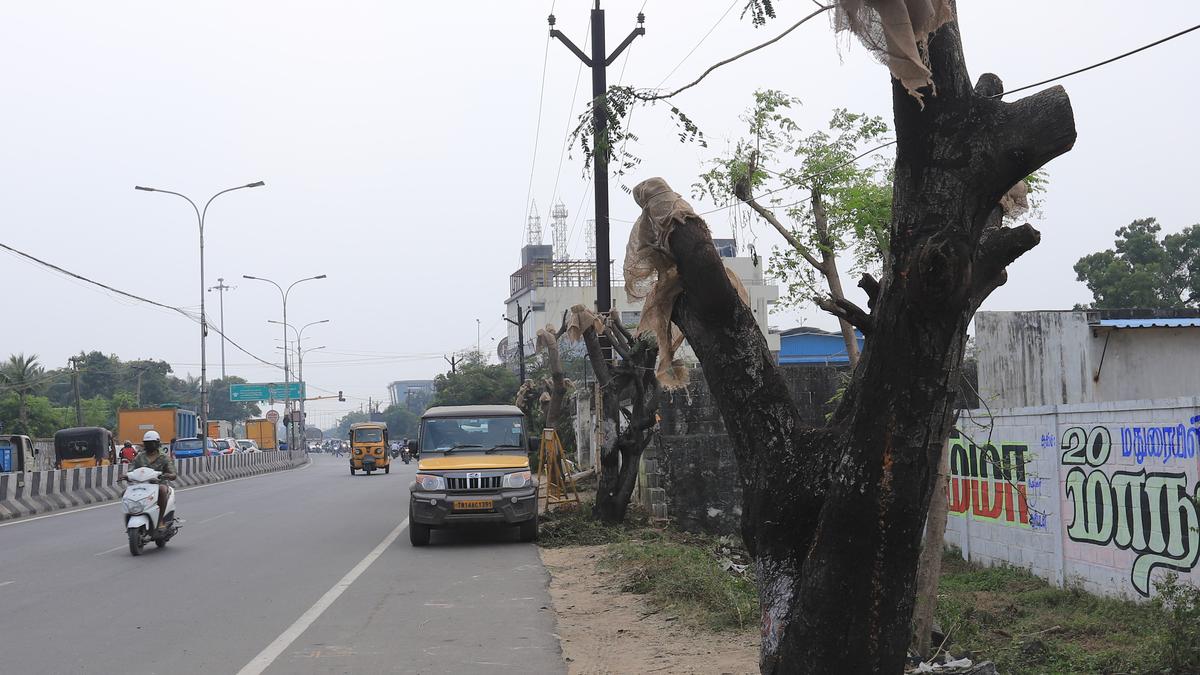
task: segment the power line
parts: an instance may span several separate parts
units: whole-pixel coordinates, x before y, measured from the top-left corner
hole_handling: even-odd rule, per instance
[[[657,90],[687,61],[724,20],[728,16],[731,11],[742,0],[734,0],[720,17],[704,35],[693,47],[662,79],[654,88]]]
[[[990,96],[987,98],[996,98],[1033,88],[1061,79],[1085,72],[1119,60],[1164,43],[1194,31],[1200,28],[1200,24],[1196,25],[1132,50],[1088,66],[1038,82]]]
[[[539,87],[538,106],[535,129],[535,135],[527,193],[524,219],[527,218],[531,208],[532,190],[533,185],[540,138],[540,129],[542,116],[549,46],[552,38],[547,35],[544,51],[541,78]],[[555,2],[553,0],[549,14],[553,14]]]

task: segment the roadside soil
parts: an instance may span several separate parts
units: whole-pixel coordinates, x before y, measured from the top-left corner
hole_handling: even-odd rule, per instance
[[[622,591],[620,580],[612,573],[599,568],[598,563],[605,554],[606,545],[540,549],[543,562],[551,574],[550,592],[556,613],[563,654],[570,675],[645,673],[758,673],[759,635],[754,631],[709,632],[682,625],[679,618],[650,609],[642,596]]]

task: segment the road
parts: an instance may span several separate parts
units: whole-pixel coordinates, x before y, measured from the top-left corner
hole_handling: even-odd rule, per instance
[[[564,672],[546,585],[547,576],[533,545],[517,543],[515,532],[436,532],[429,548],[411,548],[407,533],[407,488],[416,465],[394,464],[391,475],[350,476],[346,460],[317,455],[308,467],[183,490],[177,498],[185,526],[164,550],[150,546],[142,557],[129,556],[117,505],[106,505],[45,518],[0,524],[0,673],[126,673],[557,673]]]

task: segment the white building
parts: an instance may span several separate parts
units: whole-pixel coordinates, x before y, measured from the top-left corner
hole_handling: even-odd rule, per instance
[[[506,301],[506,316],[513,321],[517,320],[519,305],[522,310],[532,310],[524,324],[525,353],[533,355],[537,330],[547,325],[560,326],[565,311],[578,303],[590,308],[596,306],[595,261],[587,260],[555,261],[551,259],[551,246],[525,246],[522,250],[522,267],[510,276],[510,295]],[[772,352],[778,352],[780,346],[779,335],[768,331],[769,308],[779,299],[778,287],[765,281],[760,257],[735,257],[736,249],[733,240],[714,240],[727,266],[737,274],[748,292],[752,310]],[[641,314],[641,302],[631,303],[627,299],[623,281],[619,275],[612,275],[612,301],[624,324],[631,327],[638,325]],[[508,336],[502,340],[498,348],[499,355],[503,361],[515,360],[518,331],[515,325],[508,323]],[[678,355],[686,361],[695,361],[695,356],[685,343]]]

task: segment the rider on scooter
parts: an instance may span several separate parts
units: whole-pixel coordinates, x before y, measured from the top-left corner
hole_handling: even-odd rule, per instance
[[[159,492],[159,503],[165,511],[168,495],[168,486],[166,482],[177,478],[174,462],[161,450],[161,440],[159,434],[155,431],[151,430],[146,432],[143,438],[143,451],[136,456],[130,466],[130,470],[144,467],[148,467],[160,473],[158,488]],[[159,518],[159,528],[165,527],[164,518]]]

